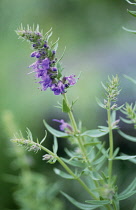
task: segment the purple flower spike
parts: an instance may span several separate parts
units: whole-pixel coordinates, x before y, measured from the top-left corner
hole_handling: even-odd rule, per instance
[[[48,36],[44,36],[42,32],[39,32],[39,27],[38,25],[35,31],[33,27],[32,28],[28,26],[27,25],[27,29],[26,29],[21,26],[21,27],[18,31],[17,29],[17,34],[22,38],[30,42],[31,43],[34,50],[35,51],[31,53],[31,57],[33,57],[37,60],[34,63],[29,66],[34,70],[29,73],[34,73],[35,77],[39,79],[36,83],[42,84],[41,85],[41,89],[45,91],[45,90],[49,88],[56,95],[60,95],[66,93],[66,90],[71,86],[75,84],[77,80],[77,78],[75,78],[75,75],[71,75],[67,77],[62,76],[62,71],[63,69],[56,56],[57,49],[55,47],[53,50],[52,46],[49,46],[48,41]],[[57,45],[58,40],[55,42]]]
[[[60,120],[54,119],[52,120],[60,123],[62,124],[59,126],[61,131],[63,131],[67,133],[72,133],[73,131],[72,127],[70,127],[72,126],[67,123],[62,119]]]
[[[71,85],[77,84],[76,83],[75,75],[71,75],[67,77],[64,78],[68,81],[68,83]]]

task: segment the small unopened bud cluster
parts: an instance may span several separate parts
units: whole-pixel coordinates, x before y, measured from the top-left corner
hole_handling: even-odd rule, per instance
[[[46,154],[41,157],[43,157],[42,160],[47,160],[48,161],[53,159],[53,156],[48,154]]]
[[[106,92],[108,93],[106,93],[107,99],[108,99],[113,102],[117,101],[117,96],[119,95],[120,91],[119,89],[118,91],[119,83],[119,79],[117,75],[115,76],[116,77],[112,76],[112,79],[108,78],[109,79],[109,83],[108,81]]]
[[[31,57],[35,57],[37,61],[28,67],[31,67],[34,71],[36,78],[41,79],[38,83],[42,86],[41,90],[46,90],[49,88],[56,95],[64,94],[69,86],[73,86],[76,82],[76,80],[77,80],[73,74],[67,77],[62,77],[62,70],[63,70],[56,57],[56,53],[58,42],[58,40],[53,44],[49,47],[48,40],[52,34],[51,30],[46,33],[44,36],[42,32],[39,32],[39,28],[38,25],[35,31],[35,29],[28,26],[27,29],[26,29],[21,26],[22,27],[15,32],[20,36],[18,37],[28,41],[32,44],[32,48],[35,50],[31,53]]]
[[[117,75],[114,77],[113,75],[111,79],[109,77],[108,79],[109,81],[106,86],[104,84],[103,86],[106,91],[106,99],[104,99],[105,108],[108,108],[109,104],[109,103],[113,102],[112,106],[110,108],[111,110],[115,110],[117,107],[116,100],[117,102],[117,97],[119,94],[121,90],[119,90],[119,79]]]
[[[30,140],[22,139],[18,139],[14,138],[16,139],[12,139],[10,140],[14,143],[17,143],[17,145],[22,146],[24,146],[28,151],[32,151],[37,152],[40,150],[41,150],[41,149],[38,143],[36,143]]]
[[[133,103],[130,104],[126,103],[126,104],[122,111],[127,117],[129,119],[133,122],[131,123],[134,123],[134,127],[136,128],[136,102],[133,106]]]

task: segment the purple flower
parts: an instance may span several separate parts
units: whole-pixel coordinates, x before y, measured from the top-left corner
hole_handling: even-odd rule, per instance
[[[52,83],[52,81],[50,77],[48,76],[50,75],[46,75],[46,76],[43,81],[37,82],[40,83],[42,86],[42,90],[44,91],[49,87],[51,87]]]
[[[64,79],[66,79],[70,85],[74,85],[76,82],[75,75],[71,75],[67,77],[64,77]]]
[[[36,58],[40,58],[41,56],[42,55],[38,52],[36,55]]]
[[[54,119],[52,120],[60,123],[62,124],[59,126],[61,131],[63,131],[67,133],[72,133],[73,131],[72,127],[70,127],[72,126],[67,123],[62,119],[60,120]]]
[[[57,83],[52,84],[51,88],[52,92],[53,90],[55,95],[59,95],[65,93],[65,85],[61,82],[63,81],[60,81]]]
[[[35,52],[33,52],[31,53],[31,57],[35,57],[37,54],[36,50]]]
[[[42,60],[42,66],[45,71],[45,69],[48,70],[49,69],[50,59],[48,58],[44,58],[46,59]]]
[[[30,67],[31,67],[35,70],[36,74],[36,77],[39,77],[37,78],[41,77],[45,77],[46,73],[47,75],[47,71],[49,68],[49,64],[50,60],[47,58],[43,59],[45,60],[38,60],[34,63],[29,66]]]

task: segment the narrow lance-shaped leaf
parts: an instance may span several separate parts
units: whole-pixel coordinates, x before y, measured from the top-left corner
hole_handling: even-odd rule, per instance
[[[86,166],[86,165],[78,160],[70,160],[63,158],[62,159],[63,161],[70,165],[77,167],[81,167],[82,168]]]
[[[120,131],[118,131],[120,135],[124,137],[126,139],[133,142],[136,142],[136,137],[131,136],[126,134],[123,132],[119,130]]]
[[[87,204],[84,204],[77,201],[65,193],[63,192],[61,192],[67,199],[77,207],[80,209],[85,210],[92,210],[97,208],[103,206],[102,204],[91,204],[93,205],[89,204],[91,205]]]
[[[129,192],[125,194],[121,195],[118,196],[119,201],[120,200],[124,200],[132,196],[132,195],[136,194],[136,189],[135,191]]]
[[[43,122],[48,131],[55,136],[58,137],[62,138],[70,136],[68,134],[57,130],[48,125],[44,119]]]
[[[136,34],[136,30],[131,30],[124,27],[123,28],[124,30],[128,32]]]
[[[132,124],[133,123],[132,120],[128,120],[123,118],[124,117],[120,117],[120,119],[124,122],[128,124]]]
[[[110,131],[102,131],[99,129],[94,129],[92,130],[88,130],[81,134],[81,136],[85,136],[94,137],[100,137],[105,135]]]
[[[47,136],[47,131],[45,129],[45,137],[41,140],[40,144],[42,144],[45,140]]]
[[[56,42],[52,44],[51,49],[52,50],[56,51],[58,47],[58,45],[59,37]]]
[[[116,157],[113,159],[118,160],[128,160],[136,158],[136,155],[132,156],[127,155],[123,155],[121,156]]]
[[[127,0],[126,0],[129,4],[136,5],[136,3],[132,3],[131,1]]]
[[[119,200],[123,200],[131,196],[136,193],[136,189],[135,191],[136,185],[136,177],[131,183],[123,192],[119,194],[118,198]]]
[[[128,79],[135,84],[136,84],[136,80],[126,75],[123,76]]]
[[[68,179],[74,179],[74,177],[67,173],[60,170],[56,168],[54,168],[54,171],[55,173],[63,178]]]
[[[115,122],[116,118],[116,112],[117,111],[113,110],[111,116],[112,123]]]
[[[58,148],[58,144],[56,136],[54,136],[54,140],[53,149],[54,154],[57,154]]]
[[[70,112],[70,109],[65,100],[63,98],[63,102],[62,111],[66,113]]]
[[[115,158],[118,153],[120,149],[121,148],[117,147],[114,152],[113,155],[113,160]]]
[[[108,152],[107,150],[107,155],[102,155],[101,157],[91,163],[94,165],[95,165],[99,164],[107,158]]]
[[[132,16],[136,17],[136,11],[133,11],[127,10]]]
[[[108,200],[87,200],[84,202],[92,204],[101,204],[102,205],[109,204],[111,202]]]
[[[106,108],[104,104],[96,97],[97,104],[101,107],[105,109]]]
[[[32,141],[33,141],[33,137],[31,132],[29,128],[28,127],[26,133],[27,131],[27,138]]]
[[[66,47],[65,47],[63,52],[61,56],[58,60],[57,63],[61,61],[65,53],[66,49]]]

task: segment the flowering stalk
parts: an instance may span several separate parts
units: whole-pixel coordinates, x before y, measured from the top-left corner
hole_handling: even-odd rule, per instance
[[[113,130],[113,124],[111,120],[111,111],[115,110],[117,109],[117,105],[116,103],[118,94],[119,96],[120,90],[118,88],[119,84],[119,80],[117,75],[114,77],[113,75],[111,80],[109,77],[109,81],[106,87],[104,84],[102,84],[104,88],[106,91],[106,99],[104,100],[105,104],[105,107],[107,110],[108,125],[109,129],[109,149],[108,168],[109,184],[110,185],[111,185],[112,177],[113,160],[113,133],[112,128]],[[115,124],[119,121],[113,123],[115,123]]]
[[[81,138],[80,133],[80,131],[78,130],[76,122],[73,114],[71,110],[71,108],[69,104],[68,100],[66,96],[66,94],[63,94],[64,99],[69,111],[68,110],[68,115],[74,130],[74,134],[78,142],[80,150],[81,150],[83,158],[87,164],[88,168],[92,168],[90,169],[92,170],[96,171],[95,170],[92,165],[89,159],[87,153],[86,155],[86,151],[83,143],[83,138]],[[94,180],[93,181],[96,187],[100,186],[99,185],[98,181]]]
[[[59,156],[37,142],[37,143],[31,140],[26,140],[22,138],[22,139],[15,138],[11,140],[12,142],[17,143],[17,144],[22,146],[22,145],[26,147],[29,151],[34,150],[36,152],[41,149],[48,153],[50,156],[51,157],[52,157],[57,160],[68,173],[76,180],[80,183],[80,184],[91,196],[92,197],[97,200],[98,198],[92,193],[88,187],[79,177],[75,175],[72,171],[64,162]]]

